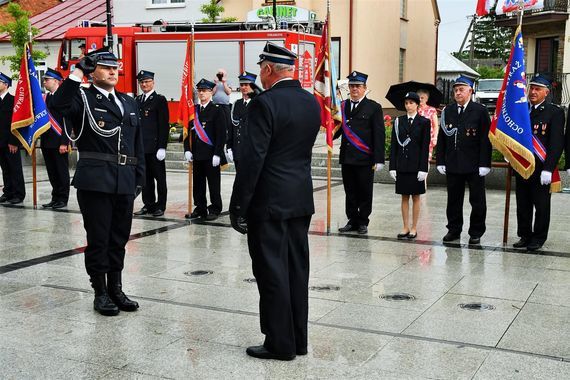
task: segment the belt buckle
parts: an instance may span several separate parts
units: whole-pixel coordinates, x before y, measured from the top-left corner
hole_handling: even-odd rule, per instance
[[[118,164],[123,166],[126,165],[127,161],[127,155],[123,154],[118,154]]]

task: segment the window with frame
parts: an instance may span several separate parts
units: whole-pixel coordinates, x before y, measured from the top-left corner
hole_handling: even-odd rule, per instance
[[[331,40],[331,53],[337,78],[335,79],[339,80],[340,78],[341,52],[341,37],[332,37]]]

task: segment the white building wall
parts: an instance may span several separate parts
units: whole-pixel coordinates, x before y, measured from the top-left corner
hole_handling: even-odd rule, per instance
[[[210,1],[204,0],[187,0],[183,3],[177,3],[169,4],[169,0],[167,4],[153,4],[152,0],[113,0],[113,15],[115,25],[151,24],[160,19],[170,23],[177,22],[196,22],[201,20],[204,16],[200,11],[200,6]]]

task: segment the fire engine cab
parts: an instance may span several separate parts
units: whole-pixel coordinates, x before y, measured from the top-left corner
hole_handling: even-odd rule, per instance
[[[226,69],[228,76],[228,83],[233,90],[232,101],[240,97],[238,75],[244,71],[259,72],[258,57],[267,41],[284,46],[298,54],[296,77],[307,91],[313,91],[314,69],[321,36],[290,30],[201,30],[197,28],[194,33],[195,49],[195,57],[194,78],[196,82],[201,78],[212,80],[219,68]],[[141,69],[155,72],[156,90],[169,100],[170,121],[175,123],[181,90],[182,70],[186,51],[187,41],[192,35],[189,25],[175,27],[137,26],[112,28],[114,45],[113,50],[119,61],[119,79],[117,90],[135,96],[139,93],[136,76]],[[78,62],[84,53],[101,48],[106,42],[106,27],[74,27],[66,32],[59,52],[58,67],[66,76]],[[231,24],[225,28],[240,29],[239,24]],[[225,24],[218,24],[216,28],[223,28]]]

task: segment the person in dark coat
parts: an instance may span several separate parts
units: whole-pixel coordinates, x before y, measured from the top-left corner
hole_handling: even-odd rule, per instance
[[[234,162],[237,172],[241,156],[241,145],[242,135],[246,125],[247,119],[247,109],[248,105],[251,100],[249,94],[253,92],[252,85],[256,82],[257,75],[245,71],[243,74],[239,76],[240,91],[242,95],[241,99],[235,101],[231,109],[231,124],[229,128],[227,144],[227,156],[229,160]]]
[[[43,82],[44,86],[48,92],[45,98],[47,108],[51,115],[51,119],[58,123],[56,127],[53,126],[41,135],[41,149],[49,179],[52,189],[50,202],[41,205],[45,208],[59,209],[67,206],[70,188],[69,161],[69,139],[64,130],[64,122],[63,118],[52,106],[53,94],[57,91],[63,80],[62,74],[55,70],[48,68],[43,77]],[[55,128],[59,128],[62,133],[56,132]]]
[[[87,246],[84,253],[86,269],[95,292],[94,309],[104,315],[115,315],[122,311],[137,311],[139,304],[129,299],[122,290],[122,272],[124,265],[125,247],[130,235],[134,199],[142,189],[145,174],[143,141],[137,102],[133,98],[114,90],[118,80],[118,59],[105,48],[91,52],[83,58],[53,96],[52,106],[75,126],[79,159],[72,183],[77,190],[77,197],[87,235]],[[80,87],[83,77],[90,74],[94,83],[87,90]]]
[[[546,101],[551,83],[547,77],[538,74],[530,81],[528,95],[530,106],[530,118],[533,134],[545,148],[546,154],[544,162],[535,154],[535,169],[532,175],[526,179],[516,173],[517,234],[521,239],[512,246],[516,248],[525,248],[530,251],[535,251],[541,248],[547,239],[550,220],[552,174],[556,169],[564,147],[564,111],[557,106]],[[534,214],[534,227],[533,224],[533,212]]]
[[[389,169],[392,177],[396,182],[396,193],[402,195],[401,206],[403,229],[401,233],[396,236],[400,239],[415,239],[417,235],[417,224],[420,212],[420,194],[424,194],[426,190],[426,180],[428,168],[431,124],[430,120],[417,114],[420,103],[420,96],[414,92],[405,94],[405,101],[406,115],[400,116],[395,120],[391,138],[391,145]],[[413,207],[411,228],[409,224],[409,199],[412,195]]]
[[[455,82],[453,86],[455,102],[448,105],[442,113],[441,122],[441,130],[438,136],[436,151],[437,171],[447,176],[447,205],[448,233],[444,236],[443,241],[448,242],[459,239],[463,226],[463,205],[465,190],[465,182],[469,187],[469,201],[472,207],[469,230],[469,244],[480,244],[480,239],[486,229],[486,211],[485,176],[491,171],[491,161],[492,147],[488,136],[490,124],[490,118],[486,107],[470,100],[473,93],[473,81],[467,77],[461,76]]]
[[[339,232],[358,231],[359,234],[366,234],[372,207],[374,172],[382,169],[385,161],[385,131],[382,107],[376,102],[366,97],[367,85],[366,87],[367,75],[358,71],[354,71],[347,77],[350,91],[350,100],[342,104],[343,126],[335,135],[335,139],[342,135],[339,160],[342,167],[342,176],[346,197],[345,208],[348,221],[344,227],[339,228]]]
[[[11,125],[14,102],[14,96],[8,93],[8,89],[13,84],[11,78],[7,75],[0,72],[0,167],[2,171],[3,183],[3,193],[0,197],[0,203],[5,203],[18,204],[22,203],[26,195],[20,151],[21,144],[17,138],[11,133]]]
[[[163,216],[166,209],[167,193],[166,168],[165,164],[166,150],[169,133],[169,113],[167,99],[154,91],[154,73],[142,69],[137,75],[137,79],[142,92],[136,99],[140,113],[145,155],[146,181],[142,191],[142,198],[144,206],[138,211],[133,214],[142,215],[150,214],[156,217]],[[155,194],[155,181],[156,189],[157,194]]]
[[[198,117],[194,122],[190,135],[184,142],[185,157],[188,162],[193,162],[193,195],[195,207],[189,218],[204,218],[209,221],[217,219],[222,210],[222,202],[220,190],[221,178],[220,167],[227,163],[224,151],[224,146],[226,142],[227,119],[226,114],[222,107],[212,102],[212,90],[216,84],[205,79],[201,79],[196,86],[198,91],[199,103],[195,105],[195,112]],[[206,188],[206,181],[208,185],[211,205],[207,207]],[[189,138],[193,141],[190,147]]]
[[[312,150],[320,125],[320,108],[313,95],[302,88],[298,80],[293,80],[296,55],[289,50],[268,42],[259,60],[261,82],[266,91],[254,97],[249,106],[248,125],[243,136],[241,165],[235,179],[230,207],[230,217],[232,225],[238,232],[247,233],[249,251],[252,259],[252,267],[260,295],[260,316],[261,332],[266,336],[263,345],[248,347],[246,353],[251,356],[263,359],[291,360],[297,355],[307,354],[309,256],[308,231],[314,208],[311,162]],[[247,217],[247,226],[239,222],[239,217]]]

